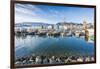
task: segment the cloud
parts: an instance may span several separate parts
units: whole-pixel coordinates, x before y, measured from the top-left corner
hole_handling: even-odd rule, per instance
[[[35,13],[36,12],[32,12],[34,11],[26,5],[18,4],[15,6],[15,15],[18,16],[16,15],[27,16],[36,16]]]
[[[89,22],[93,22],[93,15],[94,15],[92,10],[94,9],[89,8],[85,8],[71,7],[53,6],[39,5],[25,4],[18,4],[18,2],[15,6],[15,23],[22,22],[42,22],[51,23],[55,23],[63,21],[64,18],[66,20],[64,21],[71,22],[78,22],[76,23],[80,22],[78,23],[82,22],[82,18],[87,17],[87,19]]]
[[[26,4],[16,4],[15,7],[15,23],[28,21],[29,22],[34,20],[38,18],[38,14],[35,13],[40,12],[42,11],[34,5]]]

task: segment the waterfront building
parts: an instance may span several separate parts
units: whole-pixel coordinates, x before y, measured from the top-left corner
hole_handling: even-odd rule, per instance
[[[83,23],[83,29],[85,32],[85,39],[88,41],[94,40],[94,29],[92,24],[87,24],[86,20],[84,20]]]
[[[50,24],[48,27],[47,25],[47,29],[52,29],[52,26]]]
[[[79,37],[80,31],[75,31],[75,36],[78,37]]]
[[[89,41],[94,41],[94,29],[88,29],[89,33]]]

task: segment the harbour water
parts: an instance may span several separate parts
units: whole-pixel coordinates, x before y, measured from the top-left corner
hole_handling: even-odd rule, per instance
[[[19,37],[15,36],[15,58],[26,56],[34,55],[45,56],[93,56],[94,54],[94,45],[93,41],[92,43],[87,42],[84,38],[79,38],[74,36],[70,37],[42,37],[27,35],[29,36],[23,36]]]

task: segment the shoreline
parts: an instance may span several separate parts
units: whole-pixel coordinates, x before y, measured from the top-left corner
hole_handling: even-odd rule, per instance
[[[43,65],[41,64],[57,64],[68,63],[72,63],[75,62],[73,63],[81,62],[85,63],[86,62],[90,62],[94,61],[94,57],[92,56],[68,56],[70,57],[66,56],[63,56],[59,57],[53,56],[49,57],[45,56],[29,56],[25,57],[22,57],[15,60],[15,65],[20,65],[18,66],[23,65],[29,65],[34,64],[34,65],[39,64]]]

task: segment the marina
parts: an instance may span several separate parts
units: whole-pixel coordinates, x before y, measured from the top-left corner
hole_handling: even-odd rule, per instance
[[[18,65],[22,65],[27,63],[28,64],[45,64],[43,63],[52,64],[56,63],[59,61],[57,60],[58,58],[60,62],[58,63],[62,63],[77,62],[85,62],[90,61],[90,62],[94,60],[94,34],[93,25],[88,25],[86,21],[83,21],[83,24],[63,23],[63,22],[60,24],[59,25],[55,24],[51,25],[49,24],[45,26],[45,24],[38,23],[34,25],[34,23],[27,24],[17,24],[15,27],[15,53],[15,64]],[[52,60],[51,59],[53,56],[57,58]],[[60,59],[64,57],[67,57],[67,59]],[[73,58],[72,58],[69,57],[73,56]],[[31,57],[33,58],[35,59],[31,59]],[[41,58],[44,57],[46,58]],[[75,59],[73,60],[74,57]],[[42,62],[45,61],[44,63]],[[31,25],[33,24],[33,26]]]

